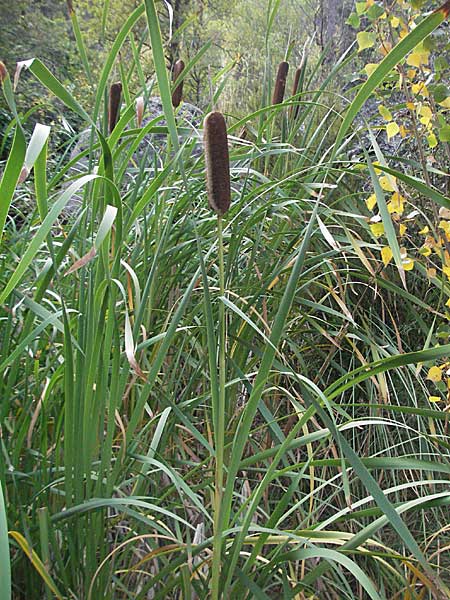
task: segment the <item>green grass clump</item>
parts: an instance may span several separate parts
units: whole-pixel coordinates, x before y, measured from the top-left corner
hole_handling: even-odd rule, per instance
[[[348,161],[347,153],[354,116],[377,84],[405,54],[443,20],[437,12],[426,18],[374,73],[342,115],[338,97],[328,90],[345,62],[337,63],[327,83],[317,84],[315,67],[294,96],[239,119],[214,111],[203,128],[207,155],[194,152],[199,139],[174,112],[155,7],[149,0],[130,14],[114,43],[97,86],[93,107],[83,107],[37,58],[29,62],[27,69],[71,111],[91,127],[88,174],[69,177],[72,160],[51,170],[47,151],[51,130],[40,125],[30,139],[17,112],[9,77],[1,71],[4,93],[15,121],[15,137],[0,185],[2,242],[0,272],[1,457],[0,468],[0,598],[155,598],[446,598],[449,579],[449,461],[448,416],[443,403],[431,403],[427,365],[447,363],[450,347],[441,323],[445,322],[445,281],[429,282],[425,268],[406,273],[396,264],[384,267],[366,215],[364,186],[387,165]],[[140,107],[148,89],[130,90],[122,80],[125,103],[108,126],[107,90],[121,46],[142,15],[147,15],[156,75],[168,126],[141,123]],[[152,160],[132,161],[144,137],[155,132],[169,138]],[[444,204],[449,200],[411,175],[392,170],[404,185],[421,192],[430,201]],[[19,226],[10,215],[22,196],[30,200],[25,222]],[[84,197],[78,210],[61,218],[73,195]],[[302,107],[277,127],[277,116],[287,107]],[[21,185],[17,184],[24,165],[31,175]],[[376,188],[378,202],[383,203],[383,191]],[[237,137],[245,124],[248,137]]]

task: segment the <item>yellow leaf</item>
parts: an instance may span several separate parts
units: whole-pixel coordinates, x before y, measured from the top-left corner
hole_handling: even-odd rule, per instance
[[[427,276],[431,279],[435,278],[437,274],[437,272],[435,268],[428,268],[427,271]]]
[[[394,122],[390,122],[386,127],[386,129],[388,140],[389,140],[399,133],[400,129],[398,124]]]
[[[406,104],[407,108],[411,111],[415,111],[415,104],[412,102],[407,102]]]
[[[405,234],[407,230],[407,226],[401,223],[399,226],[399,234],[401,238],[404,234]]]
[[[412,53],[408,56],[407,60],[407,64],[413,66],[418,67],[422,64],[421,61],[421,55],[418,53]]]
[[[364,69],[367,74],[369,78],[376,69],[377,69],[378,65],[379,64],[373,63],[368,63],[364,68]]]
[[[419,249],[419,253],[424,256],[426,257],[430,255],[431,254],[431,250],[429,246],[424,245]]]
[[[429,396],[428,398],[429,402],[433,403],[440,402],[441,400],[441,398],[437,396]]]
[[[402,196],[397,192],[396,192],[392,195],[390,203],[387,205],[389,213],[396,213],[400,215],[403,213],[404,209],[404,197]]]
[[[427,376],[427,379],[433,382],[438,382],[442,380],[442,371],[440,367],[434,366],[429,369]]]
[[[391,260],[393,256],[393,252],[389,246],[381,248],[381,257],[384,265],[387,266]]]
[[[360,52],[366,49],[373,47],[375,43],[375,34],[367,31],[362,31],[357,34],[358,52]]]
[[[425,235],[428,234],[429,230],[429,228],[430,227],[426,226],[421,230],[420,229],[419,234]]]
[[[416,49],[408,56],[407,60],[407,64],[414,67],[419,67],[422,65],[428,65],[430,53],[422,48],[416,47]]]
[[[407,258],[402,261],[402,266],[405,271],[409,271],[413,269],[414,267],[414,260],[410,258]]]
[[[381,104],[378,108],[379,111],[381,115],[385,121],[391,121],[393,117],[392,118],[392,114],[389,109],[382,105]]]
[[[447,109],[450,109],[450,96],[443,100],[445,101],[439,103],[439,105]]]
[[[371,194],[366,200],[366,203],[368,210],[373,210],[373,209],[376,205],[376,196],[375,194]]]
[[[392,44],[386,40],[385,39],[381,45],[380,44],[379,50],[382,55],[385,56],[392,50]]]
[[[430,148],[434,148],[438,145],[438,141],[436,135],[432,132],[427,136],[427,140]]]
[[[420,83],[412,84],[411,89],[411,90],[414,95],[420,95],[427,98],[429,97],[429,92],[425,84],[421,82]]]
[[[394,16],[391,19],[391,24],[393,28],[397,28],[400,23],[400,19],[398,17]]]
[[[384,226],[382,222],[378,222],[380,223],[375,223],[370,225],[370,229],[373,235],[377,238],[384,234]]]
[[[400,125],[400,134],[402,138],[405,138],[407,134],[408,130],[406,129],[404,125]]]
[[[433,116],[432,110],[427,106],[423,106],[419,109],[420,121],[422,124],[427,125],[429,124]]]
[[[450,297],[445,304],[445,306],[450,307]]]
[[[416,75],[416,70],[414,69],[410,69],[407,71],[407,75],[408,79],[413,80]]]
[[[450,222],[445,220],[441,220],[439,223],[439,228],[443,229],[447,235],[450,235]]]
[[[396,191],[394,189],[393,182],[395,182],[395,178],[386,176],[382,176],[379,181],[381,186],[383,190],[391,192],[392,192]]]

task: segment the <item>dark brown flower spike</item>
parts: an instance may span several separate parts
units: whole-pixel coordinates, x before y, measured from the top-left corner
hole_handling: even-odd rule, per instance
[[[286,83],[289,67],[289,63],[284,61],[279,64],[275,86],[273,94],[272,103],[273,105],[282,103],[284,96]]]
[[[108,119],[109,129],[109,133],[112,133],[116,125],[119,118],[120,110],[122,88],[122,84],[119,82],[112,84],[110,88],[109,103]]]
[[[173,92],[172,97],[172,103],[173,107],[177,108],[180,104],[182,100],[183,86],[183,82],[182,80]],[[181,60],[177,60],[173,68],[172,82],[175,82],[184,70],[185,66],[184,62]]]
[[[295,96],[298,92],[299,84],[300,80],[303,70],[303,64],[296,69],[293,88],[292,91],[292,96]],[[293,114],[294,118],[296,118],[299,110],[299,105],[296,105],[291,107],[291,114]]]
[[[204,124],[204,136],[205,158],[207,188],[209,205],[220,217],[227,212],[230,206],[231,200],[230,171],[227,130],[225,120],[222,113],[216,111],[210,113],[205,117]]]

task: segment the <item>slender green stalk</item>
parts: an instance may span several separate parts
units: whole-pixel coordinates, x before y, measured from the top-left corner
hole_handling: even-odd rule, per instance
[[[215,436],[215,479],[214,502],[214,528],[213,551],[211,585],[211,595],[214,600],[218,600],[220,596],[220,578],[222,555],[222,536],[221,521],[224,478],[224,458],[226,403],[226,325],[225,304],[219,299],[219,350],[218,354],[219,388],[218,406],[216,411]],[[225,277],[224,254],[223,224],[222,218],[219,214],[217,220],[218,244],[219,272],[219,293],[221,299],[225,294]]]

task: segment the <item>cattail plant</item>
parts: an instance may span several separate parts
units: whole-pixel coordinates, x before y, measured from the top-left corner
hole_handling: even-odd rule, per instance
[[[110,88],[109,101],[108,121],[109,127],[109,133],[111,134],[115,127],[119,118],[120,110],[122,88],[122,84],[119,82],[112,84]]]
[[[273,96],[272,101],[273,105],[282,103],[284,96],[287,77],[289,69],[289,62],[283,61],[279,63]]]
[[[181,81],[174,90],[172,94],[172,103],[173,107],[177,108],[180,104],[182,100],[183,86],[183,81]],[[174,84],[183,71],[185,67],[183,60],[177,60],[173,68],[172,80]]]
[[[303,78],[304,68],[304,60],[302,59],[300,66],[296,70],[295,74],[293,87],[292,92],[292,96],[294,96],[301,91],[301,79]],[[291,106],[290,113],[295,119],[298,114],[299,109],[299,105],[294,105],[296,106]]]
[[[222,223],[222,216],[229,210],[231,199],[228,142],[226,124],[222,113],[215,111],[207,115],[204,122],[204,137],[206,176],[209,207],[217,213],[219,276],[219,294],[222,299],[225,294],[224,245]],[[226,397],[226,320],[224,303],[219,300],[219,312],[218,316],[219,326],[219,341],[218,362],[219,386],[217,398],[213,400],[215,456],[215,484],[213,514],[213,523],[214,529],[211,586],[211,599],[216,600],[220,597],[220,582],[222,547],[222,501],[223,497]],[[216,368],[215,364],[210,367]]]
[[[215,111],[210,113],[205,117],[204,124],[204,142],[205,154],[206,176],[209,207],[221,216],[229,210],[231,200],[229,156],[227,132],[225,120],[221,112]]]

